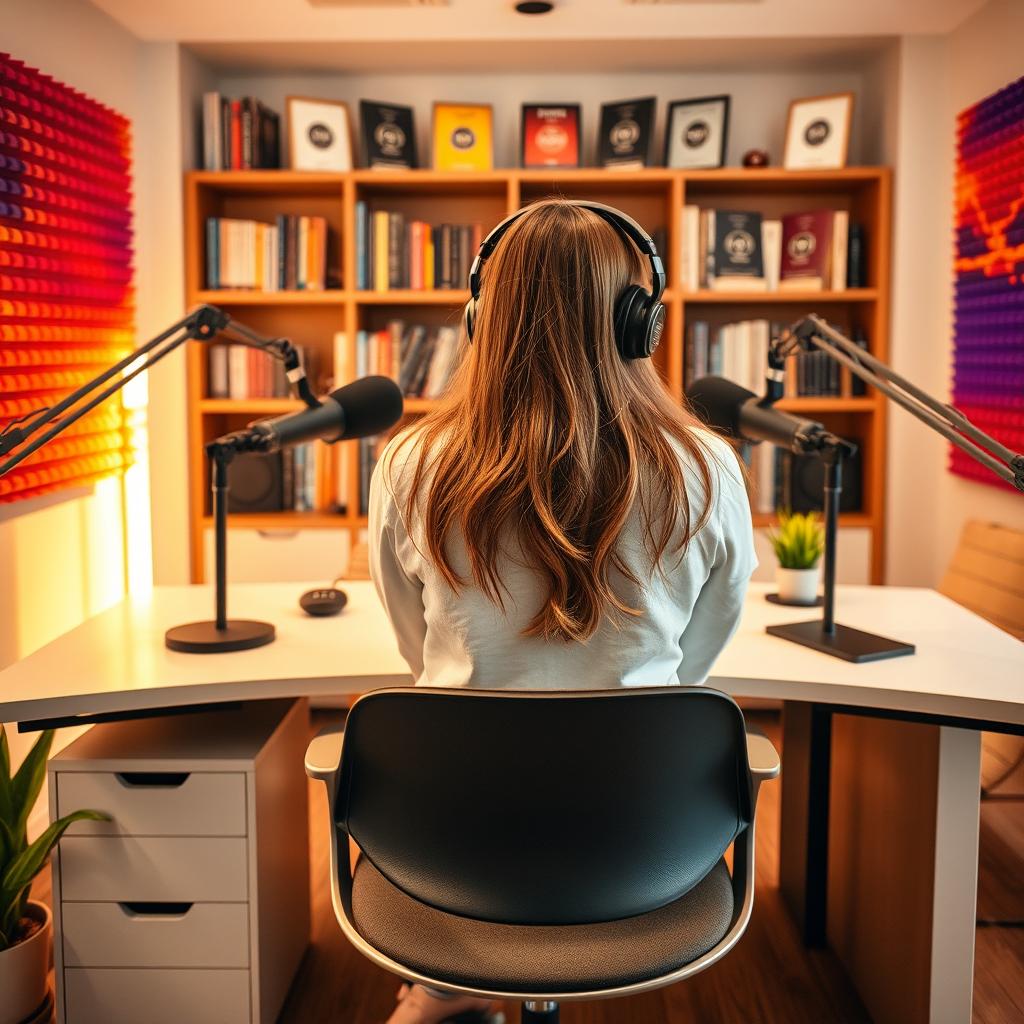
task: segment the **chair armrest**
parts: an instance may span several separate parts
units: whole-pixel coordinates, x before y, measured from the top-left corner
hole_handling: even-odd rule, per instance
[[[322,730],[308,745],[305,757],[305,771],[310,777],[327,783],[334,777],[339,769],[344,735],[344,725],[335,725]]]
[[[764,781],[778,777],[780,773],[780,757],[770,740],[763,734],[758,731],[748,729],[746,737],[748,760],[751,774],[756,777],[758,782]]]

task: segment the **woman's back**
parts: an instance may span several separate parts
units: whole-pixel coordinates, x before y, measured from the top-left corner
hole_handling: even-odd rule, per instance
[[[650,358],[661,335],[664,271],[653,244],[637,223],[607,206],[554,200],[532,205],[501,224],[483,243],[471,275],[466,321],[469,345],[449,392],[436,410],[392,442],[374,474],[369,521],[371,570],[409,665],[419,682],[442,686],[577,688],[700,682],[735,627],[754,558],[749,508],[736,457],[669,394]]]

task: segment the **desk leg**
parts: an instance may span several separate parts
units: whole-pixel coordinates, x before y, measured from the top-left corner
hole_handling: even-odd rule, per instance
[[[876,1024],[971,1024],[979,806],[980,734],[971,730],[836,713],[833,718],[827,938],[853,982]]]
[[[799,928],[804,945],[811,949],[826,946],[828,841],[829,833],[830,774],[832,713],[828,706],[803,702],[786,701],[783,710],[783,757],[785,769],[781,781],[780,891]]]

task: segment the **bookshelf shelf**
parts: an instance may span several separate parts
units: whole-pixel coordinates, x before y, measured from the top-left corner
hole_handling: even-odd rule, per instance
[[[824,306],[830,318],[863,325],[873,353],[886,360],[889,305],[890,176],[886,168],[853,167],[835,171],[788,171],[778,168],[690,171],[654,168],[636,171],[499,169],[484,173],[358,170],[342,174],[282,170],[190,172],[185,175],[187,305],[207,303],[235,310],[246,323],[267,334],[288,337],[312,351],[319,366],[317,387],[346,384],[355,365],[355,334],[360,329],[380,330],[393,318],[437,326],[454,323],[469,294],[466,289],[356,291],[356,202],[434,223],[480,223],[484,231],[524,204],[553,195],[595,200],[619,206],[650,230],[664,230],[667,275],[665,336],[654,360],[674,397],[682,399],[686,329],[691,318],[720,323],[757,317],[787,321]],[[835,292],[682,292],[679,256],[683,240],[683,205],[759,210],[765,217],[818,208],[844,209],[865,226],[869,287]],[[204,289],[205,223],[209,216],[249,218],[271,223],[278,213],[324,216],[329,227],[329,261],[342,287],[323,291],[273,292]],[[840,525],[871,531],[871,580],[881,583],[884,560],[884,503],[886,406],[877,396],[849,397],[848,375],[843,382],[844,397],[783,398],[778,408],[818,419],[856,439],[861,446],[863,511],[841,516]],[[194,441],[190,458],[190,522],[193,580],[205,578],[203,533],[212,526],[203,442],[250,419],[297,410],[302,404],[289,398],[208,399],[206,346],[187,348],[189,427]],[[237,514],[229,517],[229,527],[260,530],[343,529],[355,534],[367,524],[358,513],[360,482],[356,443],[335,446],[343,454],[318,495],[319,510]],[[408,415],[424,415],[437,407],[434,399],[406,399]],[[332,512],[339,483],[347,482],[348,514]],[[770,526],[775,517],[758,512],[756,526]]]
[[[384,291],[357,290],[353,294],[354,302],[358,305],[446,305],[454,306],[463,305],[468,301],[470,294],[468,289],[439,289],[427,290],[405,289],[395,289]]]
[[[252,305],[295,306],[309,305],[318,306],[343,305],[348,301],[348,294],[339,289],[335,289],[265,292],[246,289],[232,289],[228,290],[202,290],[195,293],[195,302],[224,306]]]
[[[841,303],[878,301],[879,288],[857,288],[838,291],[741,291],[735,292],[703,290],[697,292],[683,293],[682,298],[686,304],[721,304],[736,305],[773,303],[771,304],[808,306],[817,303]]]

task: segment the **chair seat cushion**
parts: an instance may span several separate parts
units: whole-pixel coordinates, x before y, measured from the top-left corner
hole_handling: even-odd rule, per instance
[[[634,917],[586,925],[540,926],[497,924],[446,913],[414,899],[390,883],[365,857],[359,858],[353,878],[352,917],[356,929],[368,943],[393,960],[432,979],[498,992],[563,993],[610,988],[660,977],[699,958],[722,940],[732,923],[734,904],[732,885],[724,859],[684,896],[654,911]]]

